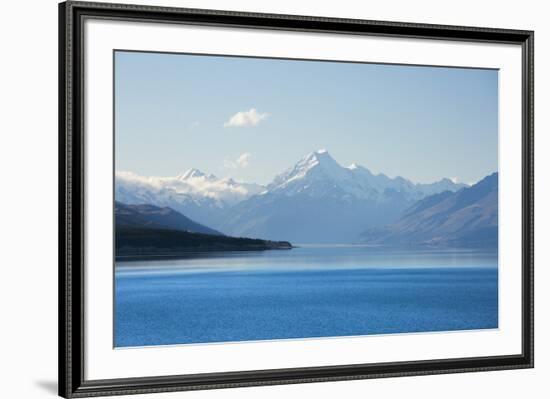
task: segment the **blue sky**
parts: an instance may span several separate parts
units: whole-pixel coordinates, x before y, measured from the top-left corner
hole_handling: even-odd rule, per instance
[[[220,177],[229,176],[246,182],[267,183],[277,174],[290,167],[306,154],[324,147],[341,164],[346,166],[354,162],[368,168],[375,173],[382,172],[392,177],[399,175],[417,182],[431,182],[447,176],[468,183],[475,182],[498,169],[498,71],[490,70],[288,60],[150,53],[115,52],[115,161],[117,170],[131,171],[146,176],[174,176],[190,168],[197,168]]]

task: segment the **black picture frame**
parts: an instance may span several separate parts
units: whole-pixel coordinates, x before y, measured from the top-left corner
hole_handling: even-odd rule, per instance
[[[343,380],[526,368],[534,367],[534,294],[534,162],[534,35],[532,31],[345,19],[289,15],[280,15],[225,11],[79,2],[70,1],[59,4],[59,395],[67,398],[92,396],[146,393]],[[495,43],[510,43],[522,46],[522,278],[522,354],[518,355],[353,365],[182,375],[101,380],[85,380],[84,375],[84,222],[84,189],[83,66],[83,22],[86,17],[120,20],[205,24],[210,25],[385,36],[404,38],[423,38]]]

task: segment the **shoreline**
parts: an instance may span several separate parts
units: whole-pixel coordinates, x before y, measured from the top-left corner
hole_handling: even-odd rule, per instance
[[[203,255],[200,257],[209,257],[210,254],[213,257],[222,257],[224,253],[235,253],[258,252],[288,250],[298,248],[295,246],[291,245],[289,246],[285,246],[265,248],[224,248],[203,250],[197,249],[192,249],[175,252],[152,253],[128,254],[115,255],[114,260],[116,261],[137,261],[156,260],[185,259],[191,257],[194,255]]]

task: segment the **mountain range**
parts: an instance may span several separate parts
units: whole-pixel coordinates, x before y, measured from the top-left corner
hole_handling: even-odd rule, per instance
[[[174,177],[144,177],[131,172],[115,172],[115,199],[121,203],[132,204],[150,204],[160,206],[169,207],[182,213],[192,219],[209,226],[216,226],[224,219],[227,209],[253,195],[263,191],[265,187],[255,184],[239,183],[230,178],[218,178],[212,174],[208,175],[197,169],[191,169]]]
[[[467,189],[467,185],[455,183],[448,178],[429,184],[416,184],[402,177],[391,178],[383,174],[374,174],[365,167],[354,164],[347,167],[342,166],[324,149],[307,154],[293,166],[275,177],[267,186],[238,182],[230,178],[220,178],[192,169],[174,177],[145,177],[129,172],[117,172],[115,178],[115,199],[126,204],[147,204],[174,209],[193,221],[223,234],[240,237],[259,237],[269,240],[286,240],[295,243],[345,243],[356,242],[366,239],[372,228],[386,228],[402,219],[404,214],[423,201],[431,201],[430,197],[434,195],[449,195]]]
[[[362,234],[362,239],[365,243],[398,246],[490,247],[496,247],[498,242],[498,173],[493,173],[471,187],[465,188],[454,193],[447,191],[430,196],[418,202],[404,212],[396,222],[380,228],[371,228]]]
[[[319,150],[304,157],[293,167],[277,176],[266,190],[238,203],[229,210],[223,223],[218,228],[239,236],[259,236],[277,240],[285,239],[295,243],[347,243],[356,241],[362,231],[370,227],[381,226],[396,220],[404,209],[428,195],[446,190],[456,191],[464,186],[447,179],[431,184],[415,184],[401,177],[390,178],[383,174],[373,174],[366,168],[355,164],[345,168],[334,160],[326,150]]]

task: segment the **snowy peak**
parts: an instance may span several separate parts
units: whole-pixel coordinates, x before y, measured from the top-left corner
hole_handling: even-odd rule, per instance
[[[291,168],[277,176],[268,187],[270,189],[281,189],[302,180],[307,177],[311,179],[317,180],[321,177],[331,180],[335,178],[338,179],[342,168],[330,155],[325,149],[321,149],[305,156],[301,159]]]
[[[306,172],[310,170],[315,167],[319,166],[323,168],[330,168],[341,167],[331,156],[324,148],[319,150],[311,153],[302,158],[295,166],[294,169],[297,172]]]
[[[322,149],[311,153],[299,160],[292,168],[277,176],[268,187],[268,192],[277,193],[283,193],[288,196],[299,194],[308,194],[314,197],[330,196],[334,197],[338,196],[342,197],[374,200],[378,202],[386,200],[388,196],[402,195],[410,200],[417,200],[431,194],[447,190],[455,191],[465,186],[453,183],[449,178],[430,184],[415,184],[408,180],[399,176],[391,178],[383,174],[374,175],[366,168],[355,163],[347,167],[341,166],[326,150]]]
[[[454,192],[462,188],[469,187],[468,185],[461,183],[456,183],[448,178],[444,178],[440,180],[433,183],[422,184],[420,183],[416,184],[416,187],[423,191],[425,195],[431,195],[439,193],[445,191],[450,191]]]
[[[177,176],[180,180],[186,180],[190,178],[197,177],[201,177],[206,175],[198,169],[192,168]]]
[[[338,164],[326,149],[321,149],[309,154],[309,155],[305,157],[314,160],[319,164],[324,165],[334,165],[334,164],[338,165]]]
[[[196,179],[201,179],[213,181],[218,179],[216,176],[212,174],[207,175],[198,169],[194,168],[192,168],[177,176],[177,179],[185,181],[185,180]]]

